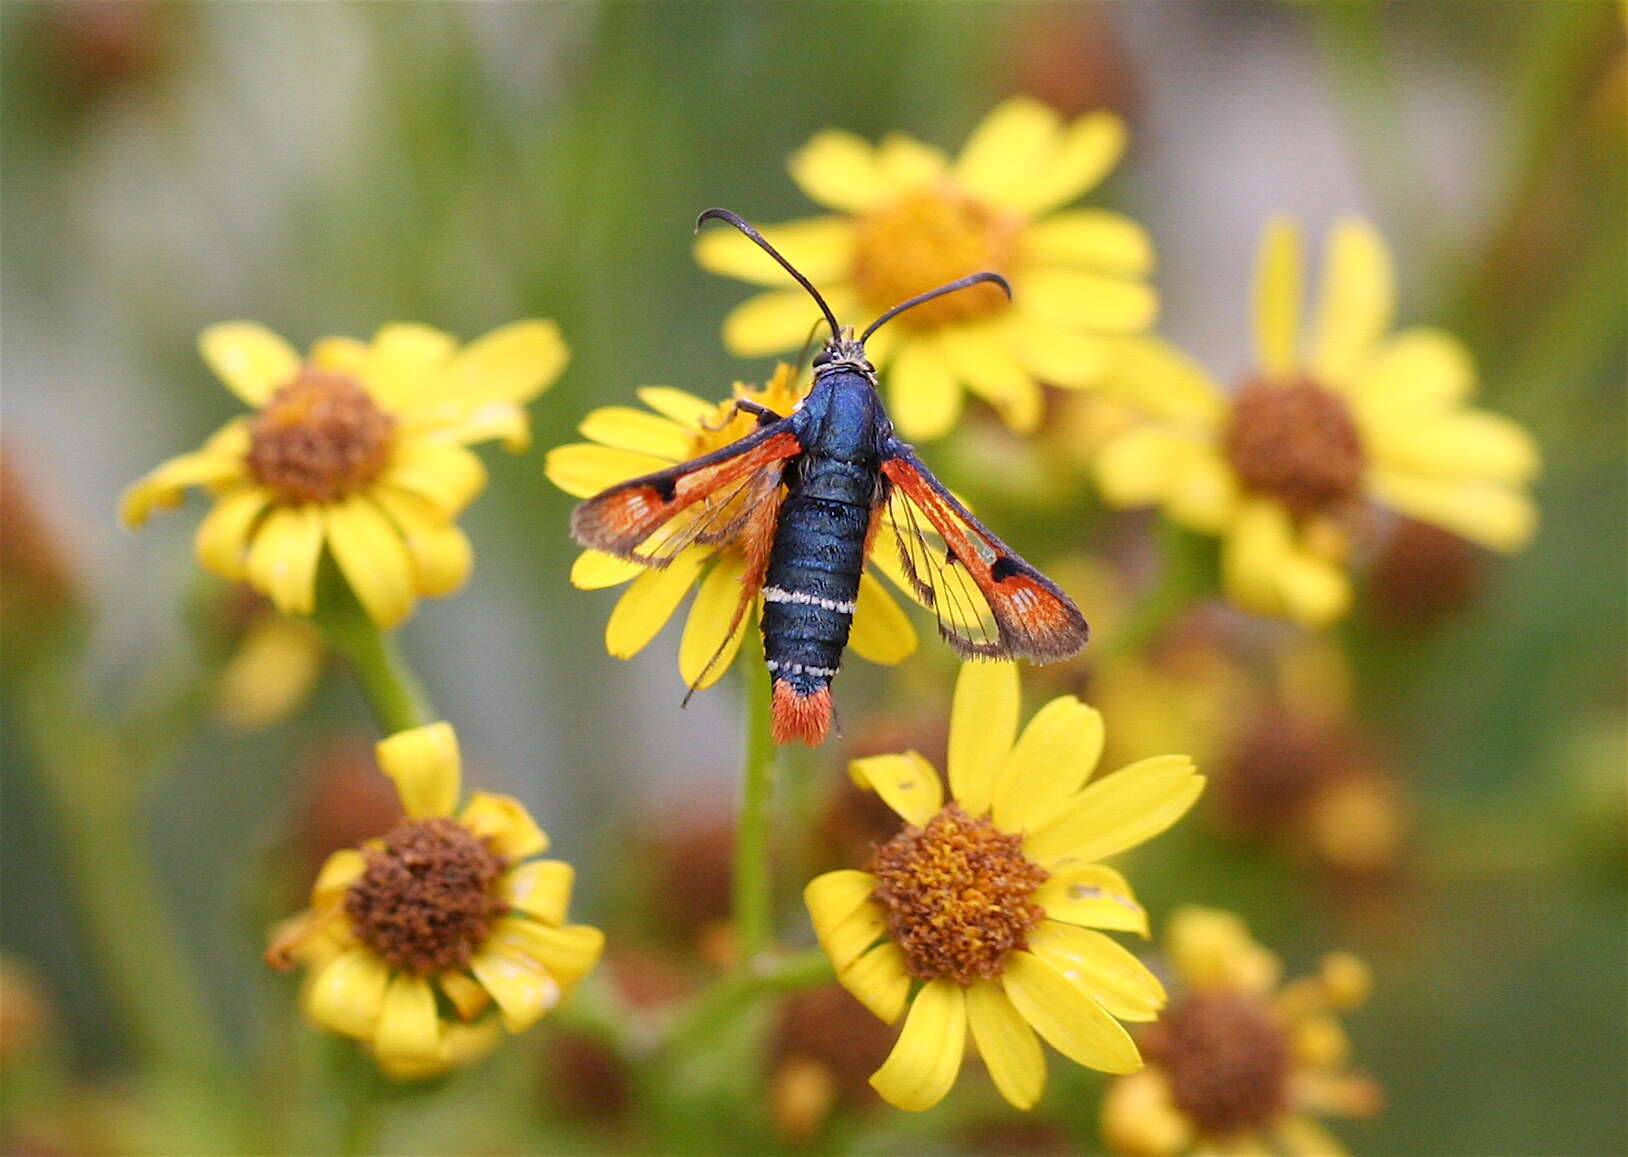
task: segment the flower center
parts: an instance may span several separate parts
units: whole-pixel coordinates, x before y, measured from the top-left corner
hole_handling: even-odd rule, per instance
[[[1143,1050],[1167,1070],[1175,1105],[1206,1135],[1225,1137],[1270,1125],[1286,1106],[1289,1051],[1287,1038],[1261,1002],[1240,993],[1221,991],[1190,995],[1176,1002],[1146,1035]]]
[[[506,863],[474,835],[451,818],[439,817],[405,822],[384,837],[382,849],[367,853],[367,867],[346,894],[345,909],[359,938],[392,967],[420,974],[466,968],[474,951],[484,942],[492,922],[506,907],[493,893],[493,885],[506,869]]]
[[[855,283],[864,301],[878,313],[915,295],[982,269],[1009,274],[1014,261],[1020,221],[946,185],[906,195],[856,221]],[[996,286],[983,284],[933,300],[900,315],[898,324],[927,329],[989,316],[1003,309],[1008,301]]]
[[[1050,874],[1021,854],[1021,836],[1000,832],[987,818],[970,816],[955,803],[949,803],[923,827],[910,826],[876,850],[867,869],[879,880],[872,897],[884,907],[892,937],[905,953],[910,974],[925,981],[948,976],[964,986],[1001,973],[1007,952],[1027,947],[1026,935],[1044,918],[1044,910],[1029,898]]]
[[[1321,513],[1348,502],[1359,495],[1365,456],[1357,427],[1345,402],[1333,393],[1305,379],[1282,384],[1258,379],[1247,382],[1235,397],[1224,437],[1225,452],[1246,489],[1278,497],[1297,517]]]
[[[362,386],[350,377],[305,367],[293,381],[277,390],[252,422],[247,465],[255,479],[291,501],[332,501],[367,485],[386,464],[393,442],[394,419],[377,405]]]

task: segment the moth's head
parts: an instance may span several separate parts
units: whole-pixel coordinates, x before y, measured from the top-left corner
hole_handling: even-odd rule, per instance
[[[812,361],[812,366],[817,377],[840,368],[851,368],[870,377],[875,371],[866,354],[863,340],[855,337],[853,326],[844,326],[826,343]]]

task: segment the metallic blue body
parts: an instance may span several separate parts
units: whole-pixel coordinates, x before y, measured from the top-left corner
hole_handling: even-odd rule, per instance
[[[864,563],[865,547],[880,484],[881,444],[891,431],[870,377],[849,365],[838,365],[819,370],[810,393],[790,421],[804,449],[783,477],[788,491],[781,505],[764,584],[762,631],[766,663],[772,675],[789,683],[799,695],[808,695],[829,684],[839,665],[847,642]]]

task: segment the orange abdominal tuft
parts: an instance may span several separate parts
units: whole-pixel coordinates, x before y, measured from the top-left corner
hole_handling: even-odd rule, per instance
[[[787,681],[776,679],[773,684],[772,713],[772,737],[775,743],[782,745],[797,742],[813,747],[822,744],[829,729],[833,713],[831,692],[828,686],[806,695],[800,694]]]

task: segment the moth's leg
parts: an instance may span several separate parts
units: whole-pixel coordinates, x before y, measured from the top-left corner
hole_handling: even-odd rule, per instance
[[[734,403],[734,413],[745,412],[756,416],[759,426],[765,426],[782,419],[782,416],[771,409],[748,399],[736,399]]]

